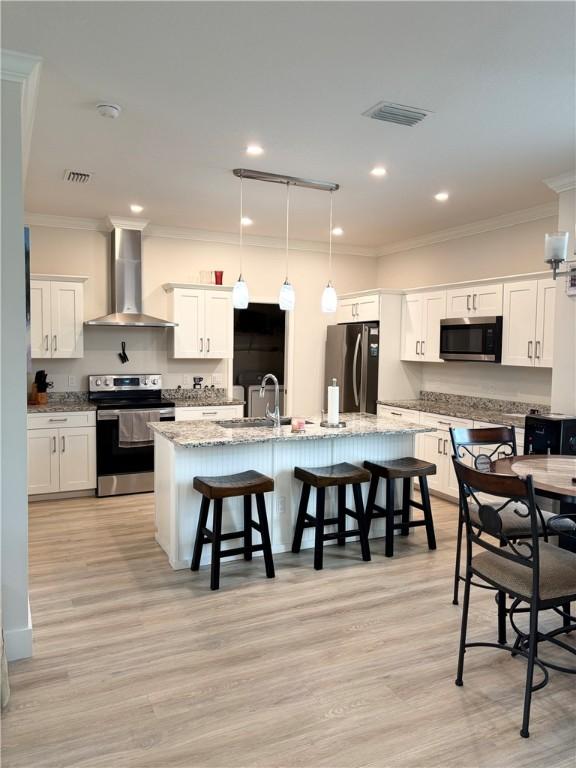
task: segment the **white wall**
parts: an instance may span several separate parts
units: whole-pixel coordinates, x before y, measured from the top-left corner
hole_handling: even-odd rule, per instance
[[[569,296],[565,293],[563,276],[558,276],[558,282],[555,324],[554,366],[552,381],[552,407],[554,411],[572,415],[576,415],[576,296]],[[576,222],[576,188],[559,193],[559,212],[557,230],[570,232],[569,251],[568,259],[574,259]]]
[[[2,79],[2,143],[1,147],[2,179],[1,209],[2,217],[0,288],[1,292],[0,413],[1,444],[0,451],[2,536],[1,548],[2,604],[2,625],[4,630],[8,659],[15,659],[31,655],[32,637],[28,604],[28,570],[26,402],[26,372],[25,264],[24,260],[21,125],[22,83],[7,81]]]
[[[85,331],[85,358],[77,360],[33,361],[35,368],[44,367],[60,391],[69,389],[68,375],[77,376],[77,388],[86,389],[85,376],[91,373],[120,370],[133,371],[155,370],[167,375],[166,386],[176,386],[185,374],[207,375],[224,371],[224,365],[210,361],[175,361],[168,357],[169,331],[149,329],[111,329],[88,327]],[[320,297],[327,278],[327,254],[295,250],[290,253],[290,278],[295,286],[297,301],[294,317],[294,379],[293,409],[303,415],[316,413],[320,407],[323,384],[323,357],[326,325],[335,319],[320,312]],[[194,282],[202,270],[224,269],[224,284],[231,284],[236,280],[239,269],[239,250],[237,246],[213,242],[203,242],[166,237],[143,237],[143,288],[144,312],[166,318],[168,311],[168,298],[161,285],[168,282]],[[85,286],[85,319],[108,313],[108,235],[95,231],[33,226],[31,233],[31,268],[34,273],[84,275],[90,277]],[[284,277],[285,257],[282,249],[254,246],[244,248],[244,273],[253,299],[275,298]],[[334,259],[334,284],[340,292],[374,288],[378,263],[371,257],[337,255]],[[117,357],[121,338],[127,341],[130,364],[122,367]]]
[[[409,288],[541,271],[544,267],[544,236],[546,232],[555,231],[557,224],[555,216],[488,232],[404,251],[378,258],[377,285],[382,288]]]

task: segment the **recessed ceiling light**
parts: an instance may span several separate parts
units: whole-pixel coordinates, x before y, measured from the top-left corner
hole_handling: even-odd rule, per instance
[[[138,204],[132,204],[131,206],[130,204],[130,209],[133,213],[137,214],[142,212],[144,207]]]
[[[337,226],[332,229],[332,234],[335,236],[341,236],[344,234],[344,230],[342,228]]]
[[[263,154],[264,150],[262,146],[258,144],[249,144],[246,148],[246,152],[248,155],[257,156]]]
[[[251,218],[243,216],[241,219],[241,225],[245,227],[250,226],[253,224],[253,220]]]
[[[386,169],[382,166],[375,166],[370,172],[372,176],[380,177],[385,176],[387,173]]]
[[[443,202],[448,200],[449,198],[449,193],[444,191],[443,191],[434,195],[434,196],[437,201]]]

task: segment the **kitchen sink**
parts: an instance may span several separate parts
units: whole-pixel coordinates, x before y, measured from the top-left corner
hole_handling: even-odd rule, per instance
[[[253,418],[238,420],[225,420],[216,422],[219,426],[231,429],[254,428],[274,428],[274,423],[272,419],[262,417],[260,418]],[[281,424],[283,426],[290,425],[292,417],[281,417]],[[314,422],[306,421],[305,424],[310,424]]]

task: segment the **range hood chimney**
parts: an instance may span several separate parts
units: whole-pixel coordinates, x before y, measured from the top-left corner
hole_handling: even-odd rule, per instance
[[[111,292],[111,313],[86,322],[85,325],[133,327],[173,327],[178,324],[142,313],[142,231],[148,222],[139,220],[124,220],[109,218],[112,226],[111,239],[111,270],[110,274]]]

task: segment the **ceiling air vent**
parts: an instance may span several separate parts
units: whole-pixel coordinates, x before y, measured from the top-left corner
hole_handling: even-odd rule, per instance
[[[92,174],[88,172],[84,172],[66,169],[64,173],[63,177],[65,181],[72,183],[81,184],[85,184],[89,182],[92,178]]]
[[[433,112],[420,108],[403,105],[385,101],[382,101],[361,114],[367,117],[386,122],[390,122],[402,125],[413,126],[420,122]]]

